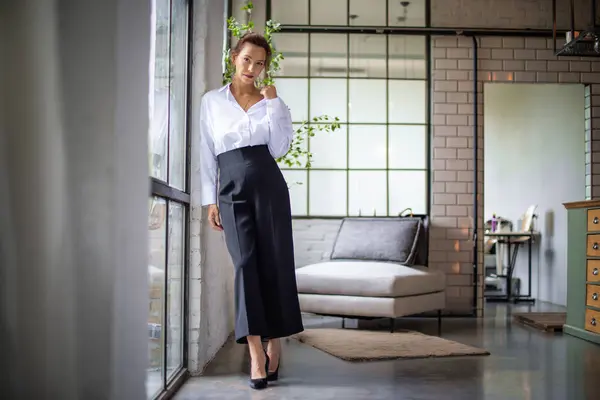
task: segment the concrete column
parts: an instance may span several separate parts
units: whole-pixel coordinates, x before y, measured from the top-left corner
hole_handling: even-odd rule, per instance
[[[147,358],[147,215],[148,193],[147,148],[148,122],[148,75],[150,44],[150,1],[107,0],[100,2],[84,2],[76,0],[8,1],[0,4],[0,47],[2,54],[0,78],[0,344],[2,348],[0,384],[7,399],[146,399],[145,381]]]

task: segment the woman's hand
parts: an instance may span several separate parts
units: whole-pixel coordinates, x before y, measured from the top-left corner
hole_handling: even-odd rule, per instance
[[[210,224],[213,229],[219,231],[223,231],[223,228],[221,224],[220,216],[218,207],[216,204],[212,204],[208,206],[208,219]]]
[[[275,87],[276,86],[266,86],[262,88],[260,92],[266,100],[267,99],[273,99],[277,98],[277,91]]]

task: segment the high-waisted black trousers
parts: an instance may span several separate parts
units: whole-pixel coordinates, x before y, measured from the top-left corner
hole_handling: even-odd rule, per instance
[[[227,246],[235,268],[235,302],[236,310],[235,335],[237,343],[247,343],[246,335],[262,336],[262,340],[289,336],[303,331],[296,283],[291,212],[289,190],[282,174],[266,145],[261,145],[236,149],[220,154],[217,158],[220,171],[219,182],[219,208]]]

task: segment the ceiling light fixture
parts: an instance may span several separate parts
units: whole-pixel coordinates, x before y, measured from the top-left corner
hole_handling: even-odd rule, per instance
[[[400,4],[403,8],[403,15],[397,17],[397,22],[399,23],[404,22],[407,20],[408,8],[409,4],[410,6],[410,1],[400,1]]]

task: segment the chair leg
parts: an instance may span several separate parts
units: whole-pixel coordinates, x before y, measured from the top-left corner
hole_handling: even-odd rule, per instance
[[[438,336],[441,336],[442,326],[442,311],[440,310],[437,311],[438,315],[437,321],[438,323]]]
[[[395,329],[395,318],[390,318],[390,333],[394,333]]]

